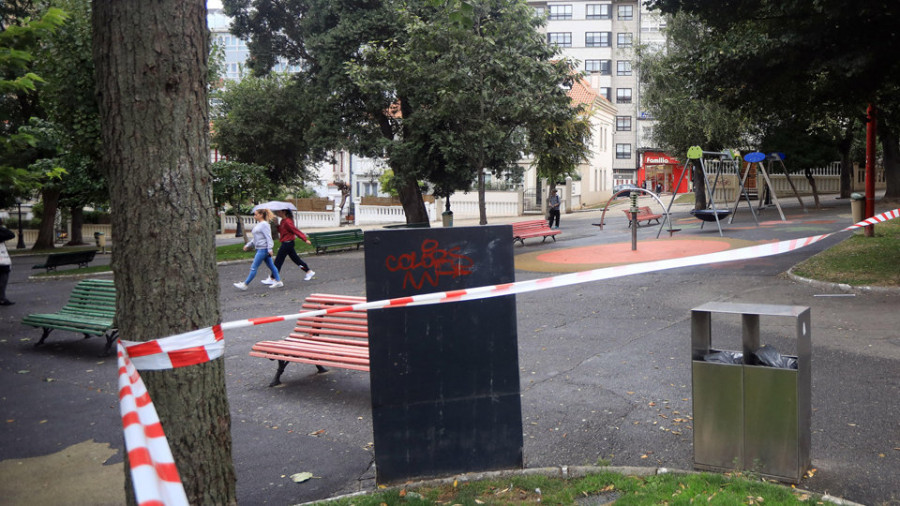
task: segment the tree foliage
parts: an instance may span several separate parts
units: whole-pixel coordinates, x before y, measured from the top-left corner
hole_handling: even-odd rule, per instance
[[[298,85],[288,86],[288,76],[273,74],[262,77],[249,76],[238,82],[230,81],[214,95],[218,101],[217,114],[213,121],[213,145],[225,156],[233,161],[262,166],[273,183],[283,184],[310,178],[308,166],[324,157],[324,153],[309,144],[309,127],[313,120],[309,113],[308,100],[304,87]]]
[[[226,12],[235,18],[233,29],[239,36],[251,36],[252,68],[257,72],[269,68],[279,55],[303,66],[297,82],[311,96],[306,105],[315,111],[311,134],[332,148],[345,147],[363,156],[385,156],[395,175],[396,186],[409,222],[427,221],[418,181],[427,180],[443,195],[469,186],[474,179],[482,180],[485,170],[499,173],[513,165],[526,148],[526,127],[552,110],[569,105],[560,85],[568,81],[567,65],[549,62],[554,53],[537,30],[540,22],[526,4],[511,0],[381,2],[346,0],[272,0],[250,3],[240,0],[224,0]]]
[[[895,84],[900,76],[900,61],[896,57],[900,48],[900,33],[896,29],[896,20],[900,14],[900,4],[870,0],[847,3],[839,0],[804,1],[740,0],[725,2],[709,2],[701,0],[650,0],[649,5],[671,14],[688,14],[704,24],[701,43],[685,48],[693,73],[687,84],[694,96],[711,98],[723,104],[759,117],[762,113],[788,119],[781,124],[795,123],[790,117],[803,117],[806,128],[795,134],[803,135],[810,131],[825,133],[821,128],[827,117],[844,125],[843,131],[834,136],[836,144],[848,145],[847,136],[852,129],[853,117],[862,118],[867,103],[873,103],[886,113],[880,117],[891,132],[898,101]],[[887,159],[892,149],[885,149],[888,186],[886,197],[900,197],[900,175],[894,175],[892,167],[900,165]],[[888,135],[889,148],[894,148],[895,136]],[[842,158],[847,159],[846,150],[842,147]]]
[[[46,174],[29,170],[29,166],[38,159],[34,157],[39,140],[25,131],[19,131],[23,126],[27,126],[33,117],[42,117],[36,93],[37,85],[44,81],[34,70],[34,53],[38,50],[41,39],[53,33],[65,21],[65,14],[58,9],[48,9],[42,16],[30,2],[5,2],[0,5],[0,75],[0,116],[3,120],[0,124],[0,203],[8,205],[16,196],[26,194],[39,187]],[[53,175],[60,174],[56,170]]]
[[[60,29],[45,38],[39,51],[38,70],[47,82],[41,87],[40,102],[48,118],[60,131],[60,154],[55,163],[67,172],[59,183],[61,205],[69,208],[73,217],[70,244],[82,244],[81,215],[83,207],[106,205],[109,199],[106,180],[99,168],[101,147],[99,114],[95,91],[95,77],[92,50],[91,8],[89,0],[53,0],[54,4],[67,13],[66,21]],[[38,241],[34,247],[52,247],[55,238],[51,227],[42,243]],[[52,218],[56,213],[56,209],[48,209],[47,214]]]
[[[531,129],[529,149],[535,153],[534,162],[538,177],[547,178],[551,189],[555,187],[557,182],[569,176],[575,176],[577,166],[587,160],[587,149],[591,136],[591,120],[594,113],[592,108],[579,106],[571,108],[571,114],[567,117],[560,118],[554,121],[549,119],[536,122],[537,128]]]

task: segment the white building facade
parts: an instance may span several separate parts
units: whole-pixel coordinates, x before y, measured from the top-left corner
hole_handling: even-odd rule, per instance
[[[530,5],[547,18],[545,29],[548,41],[557,45],[563,55],[578,60],[579,70],[585,73],[591,86],[616,107],[613,141],[613,184],[636,182],[637,170],[640,164],[640,152],[652,146],[652,118],[641,108],[639,79],[635,63],[635,46],[648,43],[661,48],[664,42],[665,17],[647,10],[636,0],[597,0],[571,1],[527,1]]]

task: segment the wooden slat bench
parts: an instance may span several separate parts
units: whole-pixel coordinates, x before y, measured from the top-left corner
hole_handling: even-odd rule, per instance
[[[315,248],[316,254],[324,252],[329,248],[345,248],[355,246],[357,250],[363,243],[363,231],[360,229],[343,230],[322,232],[317,232],[306,234]]]
[[[34,346],[41,346],[52,330],[59,329],[83,334],[87,338],[97,335],[105,336],[107,342],[103,354],[108,354],[118,334],[115,315],[116,307],[116,291],[112,280],[87,279],[79,282],[74,288],[66,305],[56,313],[27,315],[22,321],[23,324],[43,329],[43,335]]]
[[[62,265],[77,265],[80,267],[86,267],[95,258],[96,250],[84,250],[80,251],[57,253],[51,253],[44,264],[34,265],[32,269],[37,269],[44,268],[49,272]]]
[[[542,242],[546,240],[547,237],[551,237],[555,241],[555,235],[560,234],[561,230],[555,230],[551,229],[546,220],[527,220],[529,221],[516,222],[512,223],[513,233],[513,241],[519,241],[524,247],[524,239],[534,237],[543,237]]]
[[[280,378],[289,361],[316,365],[318,372],[327,372],[326,366],[369,372],[368,324],[366,311],[346,311],[313,317],[299,318],[293,332],[283,340],[259,342],[253,346],[249,355],[278,361],[278,369],[270,387],[280,384]],[[311,294],[304,301],[301,307],[305,311],[312,311],[331,307],[352,305],[365,302],[365,297],[322,294]]]
[[[648,206],[638,207],[639,211],[636,217],[636,221],[639,227],[641,221],[647,221],[647,225],[650,225],[650,220],[656,220],[657,224],[659,224],[659,219],[663,216],[660,214],[656,214],[652,212]],[[628,218],[628,225],[630,228],[631,224],[632,214],[629,209],[622,210]]]

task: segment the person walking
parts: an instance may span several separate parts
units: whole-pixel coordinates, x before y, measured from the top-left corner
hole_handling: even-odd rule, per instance
[[[11,259],[5,243],[5,241],[15,238],[15,234],[3,225],[2,217],[0,220],[0,306],[7,306],[15,304],[6,298],[6,290],[11,270]]]
[[[549,214],[548,225],[551,228],[559,228],[560,214],[560,199],[555,188],[550,190],[550,195],[548,199]],[[555,227],[554,224],[554,219],[555,221]]]
[[[295,238],[299,238],[308,244],[312,243],[303,232],[295,227],[291,210],[278,210],[274,212],[280,219],[278,230],[280,245],[274,264],[279,273],[286,258],[289,258],[306,273],[304,280],[307,281],[312,279],[315,275],[315,271],[311,270],[307,264],[303,261],[296,251],[295,246]],[[275,280],[271,277],[260,281],[269,285],[275,284]]]
[[[275,288],[283,286],[279,273],[274,264],[272,258],[274,243],[271,233],[271,227],[270,223],[274,217],[269,209],[259,209],[253,213],[257,223],[252,230],[252,239],[244,247],[245,252],[253,247],[257,250],[248,276],[245,281],[232,284],[237,288],[241,290],[247,290],[249,284],[254,278],[260,266],[264,261],[272,273],[274,281],[269,288]]]

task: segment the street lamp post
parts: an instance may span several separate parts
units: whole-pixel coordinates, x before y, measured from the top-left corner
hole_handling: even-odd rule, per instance
[[[22,213],[21,208],[21,201],[17,199],[18,217],[18,239],[16,249],[23,249],[26,247],[25,244],[23,234]]]

